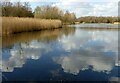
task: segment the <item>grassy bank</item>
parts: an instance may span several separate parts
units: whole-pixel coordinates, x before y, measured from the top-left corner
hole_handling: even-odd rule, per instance
[[[21,32],[32,31],[38,30],[53,29],[62,27],[62,22],[59,20],[51,20],[41,19],[29,18],[25,18],[11,17],[1,17],[2,19],[2,29],[0,30],[0,34],[5,35],[15,33]]]

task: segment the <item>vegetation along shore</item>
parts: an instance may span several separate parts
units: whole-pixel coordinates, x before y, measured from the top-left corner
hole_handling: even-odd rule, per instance
[[[48,6],[49,5],[45,6],[36,7],[34,11],[33,12],[31,7],[30,7],[28,2],[23,3],[19,2],[3,2],[2,4],[1,2],[2,10],[2,17],[0,17],[1,20],[2,18],[2,26],[0,30],[0,35],[5,35],[21,32],[31,31],[40,30],[50,29],[61,28],[62,26],[62,24],[70,24],[74,23],[76,18],[75,14],[68,11],[64,12],[59,8],[55,6],[56,7]]]
[[[62,26],[62,22],[59,20],[51,20],[41,19],[25,18],[11,17],[2,17],[2,33],[3,35],[15,33],[28,31],[32,31],[41,30],[50,29],[61,28]]]
[[[93,16],[77,17],[76,18],[76,14],[74,12],[64,11],[59,8],[56,6],[48,6],[50,5],[42,6],[37,6],[33,11],[28,2],[23,3],[19,2],[2,2],[4,3],[0,3],[1,4],[0,7],[2,10],[2,17],[1,15],[0,19],[2,19],[2,26],[0,26],[0,35],[6,35],[16,33],[30,31],[43,30],[48,29],[52,29],[61,28],[63,24],[64,25],[72,24],[89,23],[107,23],[118,24],[120,23],[120,19],[117,17],[105,17],[99,16],[101,17]]]

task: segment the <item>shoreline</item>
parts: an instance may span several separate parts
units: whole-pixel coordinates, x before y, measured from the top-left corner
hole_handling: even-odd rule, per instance
[[[74,23],[77,24],[116,24],[114,25],[119,24],[120,24],[120,23]]]
[[[118,25],[120,24],[119,22],[111,23],[81,23],[77,22],[73,23],[62,23],[62,21],[60,20],[42,19],[31,18],[27,18],[11,17],[0,17],[2,20],[2,26],[0,30],[0,36],[3,36],[13,34],[25,32],[29,32],[40,31],[49,30],[61,28],[64,26],[73,25],[80,25],[80,24],[84,25],[89,24],[107,24]],[[100,27],[90,26],[86,27],[87,26],[83,27],[80,28],[84,29],[120,29],[119,27],[114,27],[114,28],[112,27],[108,27],[110,26],[106,27]]]

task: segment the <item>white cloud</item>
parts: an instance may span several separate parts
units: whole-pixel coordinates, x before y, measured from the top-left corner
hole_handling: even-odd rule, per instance
[[[69,2],[65,1],[57,2],[52,5],[56,6],[55,5],[62,9],[66,11],[67,10],[71,11],[69,12],[73,12],[78,16],[76,17],[85,16],[118,16],[118,3],[116,2],[80,2],[76,0],[72,1],[74,0],[70,0]]]
[[[3,0],[1,1],[7,1],[5,2],[9,1],[16,2],[18,1],[23,2],[58,2],[60,0]]]
[[[120,0],[1,0],[4,1],[20,1],[25,2],[23,1],[36,2],[118,2]]]
[[[97,15],[108,16],[117,16],[118,14],[118,3],[107,3],[105,4],[95,4],[94,7],[93,11],[94,11],[93,15]]]
[[[19,1],[24,2],[28,1],[31,2],[31,5],[33,8],[34,10],[35,6],[35,3],[34,5],[34,6],[32,6],[33,4],[34,3],[36,2],[37,3],[36,6],[41,4],[38,4],[38,2],[43,2],[47,4],[51,4],[51,2],[54,7],[55,5],[66,11],[67,10],[69,10],[71,12],[75,12],[77,16],[77,17],[84,16],[90,16],[88,15],[92,16],[96,15],[94,16],[117,16],[118,14],[118,1],[120,0],[78,0],[80,1],[76,0],[10,0],[13,2]]]

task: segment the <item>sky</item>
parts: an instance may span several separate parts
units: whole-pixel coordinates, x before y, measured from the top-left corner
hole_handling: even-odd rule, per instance
[[[119,0],[10,0],[14,2],[18,1],[25,2],[27,1],[28,3],[29,1],[33,11],[36,7],[36,6],[49,5],[53,6],[57,6],[64,11],[74,12],[75,13],[77,17],[86,16],[118,16],[118,4]]]

